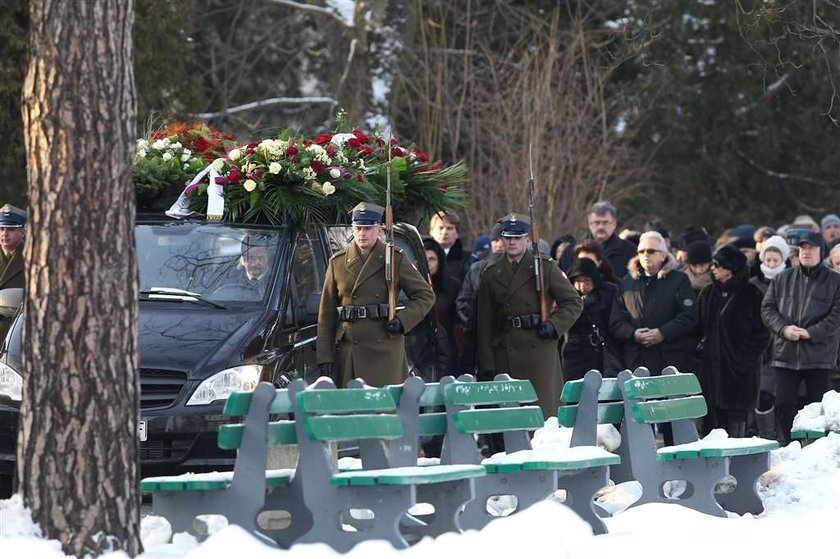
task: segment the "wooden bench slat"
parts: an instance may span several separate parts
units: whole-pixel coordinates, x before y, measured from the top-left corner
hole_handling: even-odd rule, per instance
[[[512,380],[508,381],[468,382],[464,383],[458,382],[446,385],[444,389],[444,401],[451,405],[461,405],[465,406],[531,402],[537,401],[536,393],[530,381],[524,380]]]
[[[628,398],[644,400],[649,399],[686,395],[701,394],[701,388],[696,375],[688,373],[673,374],[642,378],[634,378],[626,382],[625,389]]]
[[[690,396],[681,398],[675,398],[667,400],[654,400],[635,403],[632,407],[633,418],[640,423],[662,423],[684,419],[693,419],[705,416],[707,412],[707,406],[703,396]]]
[[[401,437],[403,433],[401,422],[399,416],[387,414],[359,414],[355,415],[324,415],[302,418],[303,424],[306,435],[310,440],[329,441],[339,441],[376,438],[381,439],[395,439]]]
[[[541,410],[538,406],[521,406],[523,407],[509,408],[472,409],[455,412],[452,416],[453,421],[459,432],[475,434],[523,430],[535,430],[543,427],[545,422]]]
[[[622,396],[619,383],[616,378],[603,378],[598,393],[598,398],[599,402],[612,401],[622,401]],[[566,381],[562,391],[560,401],[564,403],[578,403],[580,400],[584,380]]]
[[[443,435],[446,433],[447,421],[446,412],[434,412],[432,413],[421,414],[418,418],[418,435],[423,436]]]
[[[622,402],[607,402],[598,404],[597,419],[597,424],[621,424],[624,414],[624,407]],[[578,405],[565,405],[559,408],[557,417],[559,425],[566,427],[574,427],[577,419]]]
[[[307,389],[297,394],[297,406],[301,413],[324,414],[338,414],[351,412],[355,413],[360,412],[364,413],[392,411],[396,409],[396,401],[387,388],[376,389],[368,388],[343,388],[341,389]]]
[[[297,439],[294,422],[293,420],[282,420],[268,423],[268,442],[269,446],[278,446],[296,444]],[[223,449],[233,450],[240,447],[245,424],[229,424],[220,426],[218,437],[218,446]]]
[[[486,470],[481,465],[441,465],[435,466],[393,468],[378,470],[357,470],[341,472],[333,475],[330,481],[331,485],[341,486],[356,485],[412,485],[433,483],[481,477],[486,475]]]
[[[251,402],[252,392],[234,392],[228,398],[225,404],[223,413],[230,416],[242,416],[247,414]],[[277,389],[275,393],[275,397],[271,404],[270,413],[275,414],[285,414],[292,413],[292,404],[287,389]]]
[[[141,481],[139,485],[141,491],[149,493],[160,492],[199,491],[216,491],[225,490],[229,487],[233,477],[233,471],[217,472],[206,474],[185,474],[181,476],[162,476],[146,478]],[[270,487],[279,487],[288,486],[293,477],[293,470],[288,469],[266,470],[266,485]]]

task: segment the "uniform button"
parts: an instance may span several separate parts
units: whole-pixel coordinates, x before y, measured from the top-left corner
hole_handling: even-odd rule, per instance
[[[380,298],[381,296],[381,294],[380,293],[377,293],[376,292],[375,297]]]
[[[353,343],[354,345],[358,345],[358,341],[354,341]]]

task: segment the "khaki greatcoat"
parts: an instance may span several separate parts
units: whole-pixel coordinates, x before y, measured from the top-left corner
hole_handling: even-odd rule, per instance
[[[24,288],[24,266],[22,254],[23,250],[22,243],[10,256],[0,255],[0,289],[11,288]]]
[[[338,320],[338,307],[349,305],[359,306],[387,303],[388,291],[385,279],[385,244],[378,240],[364,260],[355,242],[333,255],[328,265],[320,304],[316,348],[318,363],[336,363],[338,380],[343,387],[352,378],[363,378],[367,384],[374,386],[402,383],[408,377],[408,366],[406,357],[404,335],[387,333],[384,319],[362,319],[352,322]],[[401,250],[396,249],[395,254],[398,288],[406,294],[405,308],[398,311],[397,315],[407,332],[419,323],[434,305],[435,297],[432,288]]]
[[[479,349],[479,370],[483,372],[509,373],[514,378],[530,380],[535,388],[544,417],[556,416],[562,380],[557,339],[542,340],[535,329],[513,328],[506,330],[503,325],[504,318],[539,313],[540,307],[535,278],[534,255],[526,250],[515,273],[507,257],[501,257],[487,264],[480,278],[477,309],[477,330]],[[581,297],[554,263],[544,258],[543,267],[551,321],[560,337],[564,335],[577,319],[583,308]]]

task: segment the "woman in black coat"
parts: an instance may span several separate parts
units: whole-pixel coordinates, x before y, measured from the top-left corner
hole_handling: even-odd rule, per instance
[[[615,351],[615,341],[609,333],[609,321],[611,309],[618,289],[617,285],[603,280],[595,262],[587,258],[578,258],[572,264],[568,278],[583,299],[584,307],[583,311],[568,332],[562,352],[564,380],[580,380],[590,369],[596,369],[608,376],[616,376],[619,368],[619,361]]]
[[[762,293],[760,289],[749,281],[749,273],[745,256],[735,246],[727,245],[718,250],[713,257],[712,267],[713,283],[701,291],[698,304],[702,347],[702,383],[709,410],[703,426],[706,433],[715,428],[725,428],[730,437],[744,437],[748,412],[752,409],[757,397],[761,356],[769,342],[770,335],[761,318]]]
[[[456,348],[454,338],[454,331],[457,318],[455,301],[458,293],[459,286],[457,278],[450,275],[447,268],[446,255],[440,244],[430,237],[424,237],[423,243],[429,268],[431,283],[436,299],[435,304],[431,312],[435,316],[438,334],[438,354],[437,371],[432,375],[423,375],[427,382],[437,381],[440,377],[454,373],[456,365]]]

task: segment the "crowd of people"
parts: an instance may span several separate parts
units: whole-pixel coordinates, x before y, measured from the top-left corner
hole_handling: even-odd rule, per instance
[[[580,303],[580,311],[564,293],[551,293],[554,331],[540,338],[541,321],[536,316],[537,294],[529,292],[517,295],[507,218],[501,218],[487,236],[477,238],[470,253],[464,248],[459,234],[460,220],[456,214],[434,215],[424,242],[436,298],[434,308],[443,344],[438,371],[474,372],[482,380],[501,372],[532,380],[537,387],[546,416],[555,414],[557,392],[566,380],[580,379],[590,368],[612,377],[625,368],[646,367],[655,375],[668,365],[699,374],[709,411],[701,427],[704,432],[723,427],[732,437],[755,434],[787,442],[796,410],[838,386],[838,355],[840,351],[840,273],[840,217],[831,213],[818,222],[806,214],[781,227],[737,225],[714,239],[703,226],[689,226],[677,237],[659,220],[647,224],[644,231],[619,230],[617,208],[604,201],[594,204],[587,215],[588,232],[581,237],[562,235],[549,246],[550,268],[563,271]],[[543,341],[548,341],[559,357],[556,370],[545,352]],[[527,217],[513,214],[521,233],[527,230]]]

